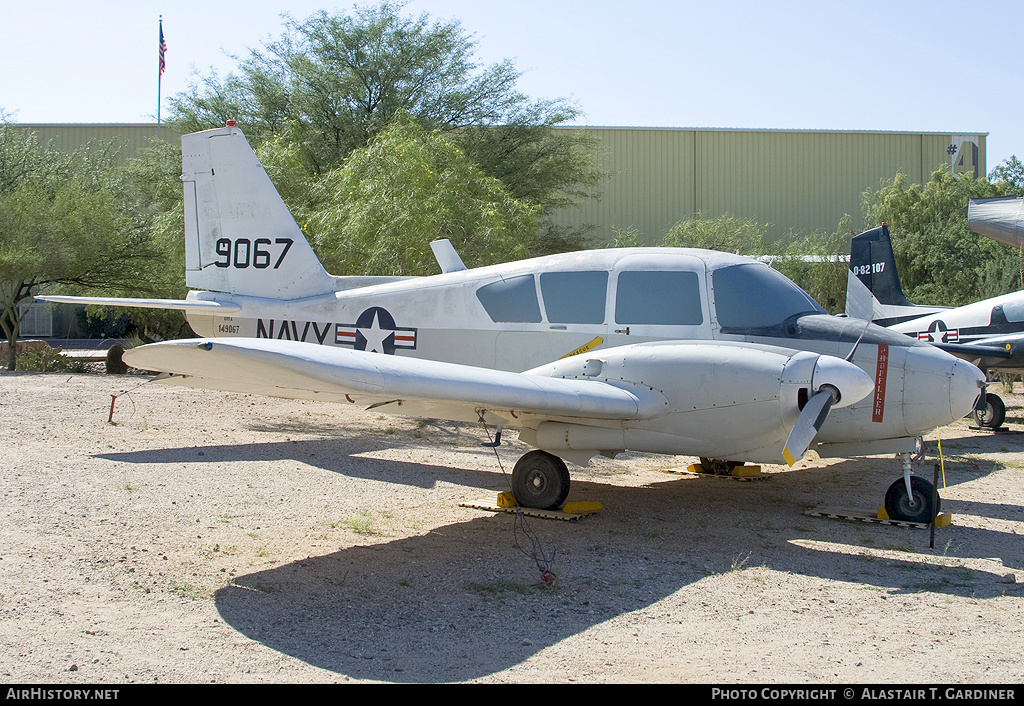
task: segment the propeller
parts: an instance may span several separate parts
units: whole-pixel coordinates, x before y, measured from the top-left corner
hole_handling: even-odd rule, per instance
[[[804,456],[814,438],[820,430],[832,406],[839,398],[838,390],[830,385],[823,385],[819,392],[814,395],[806,404],[801,412],[793,429],[787,439],[783,452],[783,456],[787,463],[791,467]]]
[[[803,457],[824,423],[832,407],[837,405],[841,407],[849,405],[867,396],[874,389],[874,383],[870,376],[850,361],[822,354],[815,362],[811,378],[811,389],[815,392],[801,410],[796,422],[786,441],[782,455],[788,465],[792,466]],[[854,354],[851,350],[849,358]]]

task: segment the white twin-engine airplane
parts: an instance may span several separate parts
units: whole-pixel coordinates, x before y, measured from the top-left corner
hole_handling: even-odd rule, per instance
[[[796,463],[813,443],[821,456],[901,453],[904,475],[890,487],[885,504],[893,518],[928,521],[934,514],[931,483],[911,474],[911,454],[919,436],[970,413],[985,378],[978,369],[939,350],[859,320],[829,316],[801,289],[766,265],[747,258],[712,251],[666,248],[589,250],[467,270],[448,241],[432,243],[443,274],[408,278],[330,276],[322,267],[239,129],[230,125],[182,137],[187,283],[194,290],[182,301],[45,297],[50,300],[182,309],[199,338],[150,344],[126,352],[125,361],[141,369],[166,371],[160,383],[352,404],[397,414],[519,427],[521,439],[535,448],[519,460],[512,475],[513,493],[522,507],[557,508],[566,500],[570,481],[565,461],[584,465],[597,454],[612,456],[626,450],[699,456],[706,468],[735,466],[745,462]]]

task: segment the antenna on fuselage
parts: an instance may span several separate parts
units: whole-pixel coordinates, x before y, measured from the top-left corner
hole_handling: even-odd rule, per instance
[[[439,239],[430,243],[430,246],[441,269],[442,273],[446,273],[466,270],[467,268],[458,254],[454,247],[448,239]]]
[[[845,359],[848,362],[852,362],[853,357],[856,350],[871,324],[872,322],[871,317],[867,321],[865,326],[860,335],[856,341],[853,347]]]

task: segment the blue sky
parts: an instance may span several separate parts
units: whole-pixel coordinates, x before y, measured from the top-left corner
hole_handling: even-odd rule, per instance
[[[409,0],[406,12],[459,20],[478,42],[478,58],[484,64],[512,58],[523,73],[520,90],[535,98],[571,97],[585,114],[584,124],[599,126],[704,127],[924,131],[988,134],[988,169],[1014,154],[1024,158],[1024,92],[1019,49],[1024,3],[999,0],[974,5],[941,1],[777,2],[738,0],[728,3],[645,0]],[[219,3],[177,0],[173,3],[51,0],[5,7],[0,29],[0,106],[17,122],[146,122],[155,119],[157,99],[157,25],[162,13],[168,50],[162,89],[165,98],[187,89],[190,81],[214,68],[223,74],[233,70],[231,54],[240,55],[281,33],[281,7],[298,19],[322,9],[351,8],[351,3],[249,0]]]

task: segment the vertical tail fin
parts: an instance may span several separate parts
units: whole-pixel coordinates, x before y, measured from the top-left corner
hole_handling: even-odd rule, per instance
[[[186,284],[192,288],[279,299],[297,299],[334,291],[334,278],[326,273],[240,130],[229,123],[227,127],[189,134],[182,137],[182,176],[185,199]]]
[[[910,302],[904,294],[899,279],[887,224],[861,233],[852,239],[847,291],[846,312],[850,316],[863,319],[873,319],[882,325],[895,319],[922,316],[929,312],[931,307],[918,307]]]

